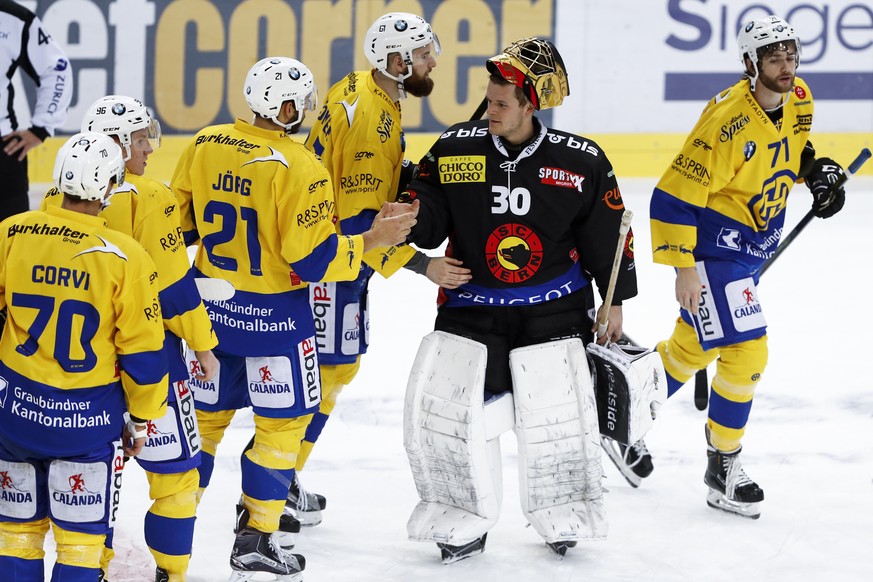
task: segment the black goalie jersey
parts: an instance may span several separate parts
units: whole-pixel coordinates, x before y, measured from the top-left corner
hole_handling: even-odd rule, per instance
[[[593,278],[602,298],[605,294],[616,250],[624,205],[611,164],[594,141],[548,128],[537,122],[538,134],[521,152],[509,152],[500,139],[488,133],[487,120],[459,123],[444,133],[420,162],[418,178],[409,186],[407,195],[422,202],[418,222],[408,240],[421,248],[434,249],[449,239],[446,255],[460,259],[472,272],[472,281],[455,290],[441,289],[440,303],[445,306],[488,305],[531,305],[557,299],[584,288]],[[613,305],[636,295],[632,231],[626,241],[615,290]]]

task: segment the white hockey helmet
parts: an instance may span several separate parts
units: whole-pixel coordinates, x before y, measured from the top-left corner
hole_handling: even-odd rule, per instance
[[[257,62],[249,71],[245,81],[244,96],[250,108],[255,114],[272,121],[289,131],[293,130],[303,119],[305,111],[313,111],[316,107],[318,99],[316,86],[310,69],[298,60],[286,57],[268,57]],[[298,114],[295,120],[288,124],[280,123],[277,118],[283,104],[288,101],[293,101]]]
[[[60,192],[81,200],[94,201],[102,201],[109,185],[114,180],[116,188],[124,182],[125,174],[125,164],[121,149],[111,137],[103,133],[87,132],[73,135],[58,151],[53,172],[53,181]]]
[[[566,70],[561,56],[554,44],[546,40],[532,37],[515,41],[500,54],[486,60],[486,68],[490,74],[494,74],[520,88],[527,99],[532,103],[536,110],[541,110],[557,107],[570,92]]]
[[[95,132],[117,137],[123,150],[125,160],[129,160],[131,156],[131,134],[139,130],[146,129],[148,138],[155,150],[160,146],[161,136],[161,128],[159,122],[153,118],[147,107],[139,100],[131,97],[120,95],[108,95],[97,100],[88,108],[81,125],[81,132]]]
[[[377,19],[370,27],[365,35],[364,50],[366,57],[373,67],[390,78],[400,83],[412,75],[413,51],[418,48],[424,47],[432,43],[434,54],[438,56],[440,52],[440,44],[437,36],[432,30],[430,25],[421,17],[411,13],[393,12],[384,15]],[[394,76],[387,72],[389,64],[389,56],[393,53],[399,53],[404,62],[408,67],[407,72]]]
[[[737,39],[740,60],[743,64],[746,58],[750,59],[754,74],[750,74],[753,90],[759,74],[758,63],[763,57],[768,47],[772,50],[787,50],[791,48],[789,43],[793,42],[798,65],[801,53],[801,43],[793,27],[783,19],[775,15],[764,18],[753,20],[746,23],[739,32]]]

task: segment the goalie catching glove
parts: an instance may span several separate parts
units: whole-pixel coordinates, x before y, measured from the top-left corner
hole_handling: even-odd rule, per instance
[[[845,176],[843,168],[834,160],[825,157],[816,159],[806,179],[807,184],[813,196],[812,212],[818,218],[829,218],[841,210],[845,201],[845,189],[841,186],[832,190],[833,185],[844,180]]]

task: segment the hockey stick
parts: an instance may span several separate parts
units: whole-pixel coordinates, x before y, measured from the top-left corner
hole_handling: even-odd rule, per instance
[[[472,121],[481,119],[482,115],[486,112],[488,103],[487,98],[488,97],[484,97],[480,103],[477,108],[474,112],[470,119]]]
[[[781,242],[774,253],[765,262],[761,270],[761,275],[768,270],[768,269],[778,257],[806,227],[812,220],[815,216],[811,209],[798,223],[794,228]],[[829,187],[828,191],[831,192],[838,190],[851,176],[858,172],[861,167],[871,156],[871,151],[867,148],[863,148],[858,155],[834,184]]]
[[[793,229],[781,242],[774,253],[765,262],[761,270],[761,276],[766,272],[779,256],[808,225],[815,216],[811,209],[806,214]],[[697,372],[695,376],[694,402],[697,409],[702,411],[706,409],[708,402],[709,385],[706,368]],[[829,191],[836,191],[853,175],[858,172],[861,167],[872,156],[869,148],[863,148],[837,181],[829,187]]]
[[[607,330],[609,309],[613,297],[619,269],[631,221],[633,217],[632,211],[625,209],[622,215],[621,222],[619,229],[619,236],[609,281],[606,293],[598,315],[598,324],[597,335],[598,339],[604,336]]]

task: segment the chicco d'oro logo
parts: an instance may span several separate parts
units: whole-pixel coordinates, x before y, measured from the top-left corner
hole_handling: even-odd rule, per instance
[[[504,224],[495,229],[488,237],[485,250],[488,267],[495,278],[506,283],[520,283],[529,280],[538,270],[542,264],[543,254],[542,243],[538,235],[526,226],[518,224]]]

